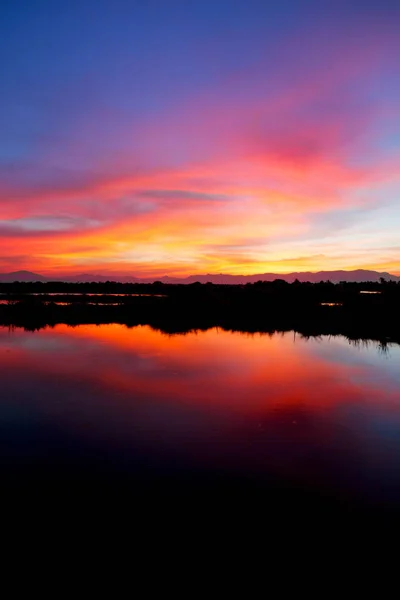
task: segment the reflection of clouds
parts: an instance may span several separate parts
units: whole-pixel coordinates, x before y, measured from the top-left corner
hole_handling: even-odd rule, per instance
[[[351,342],[341,337],[324,338],[324,343],[317,346],[314,344],[307,345],[307,351],[317,360],[323,360],[337,366],[338,371],[340,372],[340,366],[353,368],[352,376],[355,382],[362,383],[367,380],[372,387],[379,386],[383,377],[385,386],[392,388],[400,383],[400,373],[398,367],[400,360],[400,346],[396,344],[389,345],[389,356],[379,350],[379,346],[377,342],[364,341],[356,342]]]
[[[16,330],[15,335],[0,328],[0,375],[3,391],[0,403],[0,416],[13,436],[21,436],[19,424],[23,419],[27,432],[24,449],[34,444],[29,458],[36,456],[40,445],[46,450],[46,439],[66,439],[69,448],[77,446],[77,455],[84,459],[91,445],[107,455],[108,464],[121,460],[121,450],[129,465],[129,456],[141,456],[143,460],[172,460],[172,465],[201,465],[251,476],[257,473],[273,472],[310,483],[353,486],[354,478],[361,494],[363,480],[381,484],[393,477],[393,465],[400,464],[399,440],[393,435],[400,426],[400,388],[393,385],[394,360],[390,369],[381,368],[384,364],[374,345],[359,351],[340,338],[328,343],[324,336],[318,344],[311,340],[293,339],[292,335],[245,335],[219,330],[168,336],[144,326],[130,329],[120,325],[66,327],[59,326],[33,333]],[[370,360],[377,366],[372,370]]]
[[[96,385],[100,382],[107,389],[126,394],[142,394],[161,401],[163,397],[213,410],[217,408],[236,412],[270,411],[275,407],[293,405],[313,407],[314,411],[328,410],[331,405],[348,400],[356,402],[373,402],[372,391],[383,385],[382,394],[393,391],[393,383],[396,379],[394,363],[378,353],[374,345],[361,352],[340,339],[328,342],[324,337],[322,343],[297,339],[294,345],[291,335],[277,336],[250,336],[214,330],[194,334],[166,336],[147,327],[127,328],[121,325],[77,327],[73,329],[63,326],[33,334],[18,332],[14,337],[3,330],[0,343],[19,351],[14,360],[26,360],[40,371],[48,371],[60,377],[79,376]],[[321,398],[320,389],[325,392]]]

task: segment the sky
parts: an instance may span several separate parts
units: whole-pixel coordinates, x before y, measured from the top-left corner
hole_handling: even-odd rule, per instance
[[[152,277],[212,273],[253,274],[364,268],[400,274],[400,0],[123,0],[1,0],[0,11],[0,272],[28,269],[45,275],[86,273],[135,275]]]

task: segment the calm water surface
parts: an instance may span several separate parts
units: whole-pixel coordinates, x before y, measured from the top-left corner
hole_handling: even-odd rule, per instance
[[[83,477],[115,478],[137,484],[162,481],[165,488],[190,481],[233,481],[260,489],[292,486],[359,505],[397,506],[400,501],[400,347],[391,345],[385,353],[375,343],[352,345],[342,337],[305,340],[290,334],[268,336],[226,332],[218,330],[169,336],[145,326],[130,328],[121,325],[81,326],[73,328],[61,325],[36,332],[0,328],[0,435],[2,472],[21,480],[31,475],[70,477],[77,474]]]

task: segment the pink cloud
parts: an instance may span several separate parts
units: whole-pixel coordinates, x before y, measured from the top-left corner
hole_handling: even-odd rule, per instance
[[[126,270],[153,271],[155,262],[165,270],[197,270],[211,263],[217,269],[274,264],[291,259],[280,250],[243,248],[244,239],[265,240],[264,247],[292,235],[293,239],[313,229],[315,214],[362,207],[378,201],[353,193],[398,178],[400,158],[395,152],[381,159],[375,150],[373,134],[383,115],[381,106],[370,91],[393,64],[389,53],[398,45],[384,23],[361,38],[350,36],[355,30],[344,30],[341,35],[342,44],[324,44],[323,33],[313,32],[309,40],[303,31],[289,47],[276,48],[277,56],[260,53],[250,68],[230,74],[213,89],[184,100],[168,112],[133,125],[128,121],[111,129],[110,148],[121,147],[118,152],[107,150],[108,133],[101,132],[102,112],[95,110],[63,146],[60,156],[88,158],[89,169],[57,167],[57,156],[44,152],[37,163],[8,173],[0,185],[0,255],[10,256],[10,265],[17,264],[29,268],[58,265],[73,269],[86,265],[106,268],[110,262]],[[385,118],[398,119],[400,111],[391,99],[385,99]],[[91,154],[98,138],[102,140],[101,149]],[[293,61],[293,48],[299,48],[299,60]],[[232,247],[231,253],[218,251],[218,246]],[[323,266],[325,252],[316,252]],[[299,249],[299,257],[314,256]],[[90,139],[89,150],[81,142]],[[367,155],[368,167],[362,163]]]

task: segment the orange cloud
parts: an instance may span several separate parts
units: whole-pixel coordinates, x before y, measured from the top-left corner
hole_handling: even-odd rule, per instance
[[[385,235],[394,246],[395,226],[400,220],[390,203],[400,188],[399,171],[400,158],[395,151],[381,157],[380,147],[374,143],[383,108],[368,100],[368,88],[376,70],[382,68],[392,43],[377,32],[368,48],[360,48],[350,36],[337,52],[309,62],[316,40],[306,41],[305,70],[302,76],[288,68],[270,89],[267,77],[260,77],[262,64],[237,73],[234,78],[199,96],[139,124],[126,123],[117,132],[124,152],[105,152],[90,158],[92,167],[72,172],[54,167],[51,154],[41,157],[44,165],[32,164],[0,184],[0,264],[2,270],[28,269],[50,274],[89,271],[151,275],[184,275],[203,272],[258,273],[268,271],[313,270],[359,266],[399,271],[398,252],[382,256],[382,241]],[[371,236],[355,228],[354,224],[372,223],[372,208],[388,203],[385,228],[374,239],[374,251],[369,253]],[[89,116],[67,150],[72,157],[79,149],[79,140],[91,135],[96,138],[102,114],[98,111]],[[384,117],[393,123],[399,117],[398,107],[387,105]],[[396,187],[389,197],[385,187],[389,183]],[[360,254],[354,253],[356,243]]]

